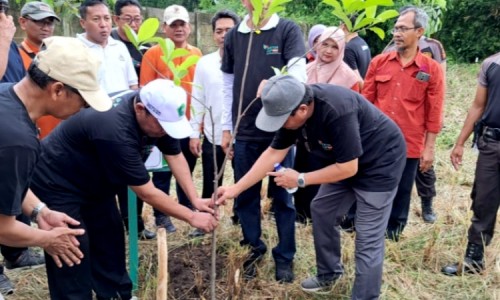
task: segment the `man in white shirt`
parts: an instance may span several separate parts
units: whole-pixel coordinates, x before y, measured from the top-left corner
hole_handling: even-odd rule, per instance
[[[102,88],[109,94],[125,90],[138,88],[138,78],[132,62],[131,57],[125,45],[121,42],[110,37],[112,25],[112,18],[108,7],[105,2],[97,0],[87,0],[81,4],[79,9],[80,17],[80,24],[85,32],[76,36],[81,40],[99,56],[103,62],[99,70],[99,82]]]
[[[214,166],[213,155],[215,146],[217,170],[221,169],[225,154],[221,146],[222,135],[221,118],[222,113],[223,85],[222,71],[220,69],[224,46],[224,38],[227,32],[239,22],[239,18],[233,11],[223,10],[216,13],[212,19],[213,38],[218,47],[216,51],[202,57],[197,64],[193,84],[192,116],[190,122],[193,128],[193,133],[190,139],[190,151],[197,157],[202,157],[203,179],[203,187],[202,198],[207,198],[211,197],[214,191]],[[222,175],[217,185],[222,185]],[[202,134],[204,136],[202,144],[201,139]]]

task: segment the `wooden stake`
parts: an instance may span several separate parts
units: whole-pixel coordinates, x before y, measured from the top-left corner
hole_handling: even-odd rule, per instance
[[[157,233],[158,257],[158,280],[156,296],[156,300],[167,300],[168,284],[168,250],[166,228],[158,228]]]

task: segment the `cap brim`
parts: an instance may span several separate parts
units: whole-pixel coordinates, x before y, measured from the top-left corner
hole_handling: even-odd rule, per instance
[[[100,89],[96,91],[86,91],[78,90],[81,95],[86,102],[94,109],[97,111],[103,112],[108,110],[111,109],[112,105],[112,101],[111,99],[105,91],[101,89]]]
[[[270,132],[275,132],[277,131],[284,125],[291,113],[292,112],[279,116],[271,116],[267,115],[264,108],[262,108],[259,113],[256,119],[256,127],[263,131]]]
[[[25,15],[28,16],[34,20],[38,21],[49,17],[53,17],[54,18],[60,22],[60,18],[54,14],[49,12],[43,12],[41,13],[33,14],[29,14]]]
[[[189,122],[185,116],[179,121],[175,122],[169,122],[159,121],[160,124],[167,134],[172,137],[176,139],[181,139],[189,137],[192,134],[193,130]]]
[[[178,20],[185,21],[183,22],[188,23],[190,22],[189,19],[181,18],[175,18],[171,19],[164,22],[168,25],[170,25],[174,22]]]

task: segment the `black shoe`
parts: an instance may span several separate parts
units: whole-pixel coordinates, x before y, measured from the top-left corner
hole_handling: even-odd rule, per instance
[[[0,294],[3,295],[9,295],[14,293],[14,287],[12,283],[8,277],[4,274],[0,274]]]
[[[259,256],[255,258],[251,257],[246,260],[243,265],[243,276],[245,280],[250,280],[254,279],[257,275],[257,264],[262,260],[262,256]]]
[[[390,230],[387,230],[386,235],[386,239],[390,240],[394,242],[399,242],[400,236],[399,232]]]
[[[336,281],[342,277],[342,274],[334,274],[336,275],[325,277],[327,276],[318,276],[310,277],[301,282],[301,289],[306,292],[313,292],[311,293],[321,292],[326,290],[330,290],[332,286]]]
[[[465,257],[462,265],[459,263],[452,264],[445,266],[441,270],[443,274],[450,276],[455,276],[465,274],[480,274],[484,269],[484,263],[483,256],[484,250],[483,245],[474,244],[469,242],[467,246]]]
[[[230,217],[232,221],[233,226],[234,225],[238,225],[240,224],[239,219],[239,218],[236,214]]]
[[[162,215],[162,216],[157,217],[155,221],[157,227],[161,227],[165,228],[168,233],[172,233],[176,232],[176,228],[172,222],[169,216]]]
[[[293,266],[293,262],[276,262],[275,277],[276,281],[280,283],[292,283],[294,279]]]
[[[342,221],[340,224],[340,228],[345,232],[351,233],[355,232],[355,227],[354,218],[351,218],[346,216]]]
[[[144,230],[138,233],[138,238],[141,240],[151,240],[156,238],[156,233],[152,231],[145,229]]]
[[[11,260],[4,259],[4,264],[7,269],[26,268],[27,268],[44,265],[45,263],[45,259],[43,255],[43,254],[36,252],[29,248],[29,249],[23,251],[21,255],[14,261],[9,261]]]
[[[432,205],[432,198],[422,198],[421,201],[422,213],[422,217],[425,223],[431,223],[431,224],[435,222],[437,218],[433,210]]]

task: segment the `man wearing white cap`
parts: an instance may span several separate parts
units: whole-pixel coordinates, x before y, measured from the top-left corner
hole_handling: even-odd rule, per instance
[[[171,5],[165,8],[164,14],[162,28],[166,38],[172,40],[176,48],[182,48],[188,51],[188,55],[174,58],[172,61],[175,66],[179,66],[185,62],[190,56],[202,56],[202,52],[197,48],[188,43],[188,39],[191,32],[191,28],[189,14],[185,7],[178,5]],[[173,73],[163,60],[163,53],[159,45],[155,45],[148,50],[144,55],[140,75],[140,85],[143,86],[155,79],[160,78],[166,78],[173,79]],[[186,116],[190,120],[191,106],[191,96],[195,70],[195,64],[187,69],[187,73],[182,79],[181,86],[187,93]],[[155,186],[167,193],[169,193],[172,172],[153,172],[153,182]],[[197,157],[191,153],[189,145],[190,139],[186,138],[181,140],[181,148],[192,172],[195,168]],[[175,232],[176,230],[169,217],[162,214],[155,209],[155,222],[158,227],[164,227],[169,232]],[[179,202],[188,207],[193,208],[192,204],[178,183],[176,189]],[[201,234],[195,230],[194,235]]]
[[[321,185],[311,205],[313,232],[317,266],[317,276],[308,278],[301,283],[303,291],[312,292],[331,289],[331,285],[343,274],[339,223],[353,203],[357,203],[356,220],[356,276],[352,291],[352,299],[379,299],[384,257],[384,235],[392,204],[404,166],[406,149],[403,136],[397,125],[359,94],[343,87],[327,84],[305,85],[288,75],[272,77],[263,87],[261,97],[263,107],[257,116],[255,124],[259,129],[269,132],[277,132],[270,146],[260,156],[249,171],[234,186],[222,187],[218,190],[218,203],[234,198],[267,175],[273,176],[277,185],[286,188],[305,187],[309,185]],[[272,172],[274,162],[281,162],[295,142],[302,144],[323,165],[321,169],[301,174],[289,168],[282,172]]]
[[[156,79],[137,91],[131,91],[114,100],[118,105],[104,114],[91,110],[85,110],[58,126],[42,143],[43,155],[34,174],[32,186],[33,191],[51,207],[59,209],[81,222],[87,233],[79,239],[85,258],[77,268],[56,268],[51,258],[46,263],[51,299],[92,299],[92,289],[99,299],[131,299],[132,284],[126,269],[124,230],[115,199],[116,188],[127,185],[143,200],[161,211],[186,222],[207,232],[212,231],[218,223],[206,201],[199,199],[190,175],[189,168],[181,151],[178,139],[189,137],[193,131],[186,117],[186,92],[167,79]],[[144,162],[155,145],[162,151],[173,173],[196,208],[211,213],[195,212],[179,204],[171,197],[154,186],[145,167]]]
[[[64,263],[69,266],[80,263],[83,256],[78,248],[79,242],[73,237],[84,233],[82,229],[67,229],[68,225],[78,226],[79,222],[62,213],[47,208],[31,191],[29,187],[34,170],[40,154],[40,147],[35,123],[42,115],[52,115],[59,118],[66,119],[88,104],[102,111],[111,108],[111,101],[104,92],[100,90],[97,80],[97,71],[100,63],[81,42],[74,38],[54,37],[43,40],[46,48],[38,54],[28,71],[27,75],[18,83],[0,83],[0,157],[0,239],[0,243],[14,247],[41,246],[52,258],[59,268]],[[15,220],[20,213],[30,216],[32,221],[38,223],[39,230]]]

